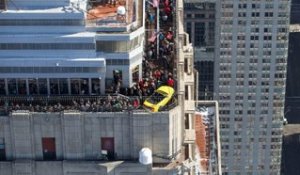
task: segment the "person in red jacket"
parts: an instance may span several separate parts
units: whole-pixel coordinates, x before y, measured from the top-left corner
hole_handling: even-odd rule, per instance
[[[174,81],[170,76],[167,81],[167,85],[171,87],[175,86],[174,85]]]

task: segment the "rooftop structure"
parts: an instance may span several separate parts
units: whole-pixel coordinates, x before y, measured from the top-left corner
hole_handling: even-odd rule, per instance
[[[214,85],[215,99],[219,101],[219,105],[222,158],[222,172],[226,174],[265,174],[280,175],[280,170],[282,147],[282,139],[285,99],[288,46],[290,13],[290,1],[282,0],[261,0],[259,1],[216,1],[216,32],[217,40],[215,54],[216,54],[215,69],[215,81]]]
[[[221,150],[219,122],[218,106],[218,102],[214,101],[197,101],[196,104],[195,120],[196,142],[195,146],[196,148],[196,174],[210,175],[217,174],[222,174],[221,165]]]
[[[195,69],[199,72],[198,79],[199,84],[198,91],[198,96],[199,100],[213,100],[214,84],[214,69],[215,53],[214,55],[216,41],[215,40],[215,29],[216,21],[215,17],[216,11],[216,1],[206,0],[184,0],[184,4],[185,12],[184,16],[185,28],[186,31],[189,35],[189,39],[193,45],[194,49],[194,65]]]

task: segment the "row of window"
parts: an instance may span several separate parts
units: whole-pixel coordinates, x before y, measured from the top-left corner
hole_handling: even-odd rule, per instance
[[[213,46],[215,41],[214,40],[215,34],[214,36],[215,23],[213,22],[187,22],[186,25],[186,30],[189,35],[189,38],[193,45],[198,47],[209,46]],[[205,50],[208,51],[208,50],[209,49]]]
[[[56,95],[60,95],[83,94],[99,94],[101,93],[100,89],[100,85],[101,81],[99,78],[90,78],[92,79],[84,78],[73,78],[69,79],[65,78],[49,78],[51,79],[43,78],[39,78],[17,79],[12,78],[10,79],[0,79],[0,95],[38,95],[36,94],[45,95],[49,94]]]
[[[186,2],[188,3],[184,3],[184,9],[187,10],[200,10],[198,9],[205,10],[214,10],[215,8],[215,3],[211,3],[207,2],[203,3],[199,2],[195,3],[190,3]]]
[[[96,42],[97,48],[95,49],[99,52],[106,52],[110,53],[121,52],[127,52],[131,51],[140,46],[142,39],[142,37],[137,37],[132,40],[128,41],[98,41]]]
[[[80,19],[79,20],[77,19],[24,19],[20,20],[16,19],[1,19],[0,22],[0,26],[73,26],[84,25],[84,21]]]
[[[99,73],[104,70],[102,69],[104,68],[96,67],[62,67],[58,66],[56,67],[0,67],[0,73]]]
[[[245,9],[249,8],[256,9],[262,8],[267,9],[273,9],[274,7],[274,3],[268,3],[264,4],[264,7],[262,4],[256,3],[246,4],[248,3],[240,3],[239,5],[238,3],[238,8],[241,9]],[[233,9],[234,6],[233,3],[223,3],[222,6],[222,8]],[[278,9],[284,10],[284,9],[288,8],[288,4],[286,3],[282,3],[278,5]]]
[[[191,15],[193,14],[186,14],[186,18],[191,19],[189,18],[203,19],[207,18],[212,19],[216,18],[215,17],[215,14],[210,14],[199,13],[195,14]]]
[[[224,56],[228,55],[232,55],[232,51],[226,48],[229,48],[227,47],[223,47],[225,48],[221,48],[220,55],[224,57]],[[237,55],[242,56],[246,55],[247,50],[245,48],[241,49],[241,48],[237,51]],[[276,56],[280,56],[285,55],[287,54],[287,50],[276,50]],[[259,53],[259,51],[257,50],[250,50],[249,53],[249,55],[253,57],[258,55]],[[272,55],[272,51],[270,50],[264,50],[263,52],[263,56],[270,56]]]
[[[0,43],[0,50],[90,50],[95,49],[95,44],[91,43]]]
[[[271,20],[266,20],[269,18],[265,18],[267,19],[263,21],[257,20],[253,20],[252,18],[251,23],[251,25],[260,25],[260,23],[264,24],[265,25],[273,25],[273,23],[276,24],[275,21]],[[226,26],[226,25],[230,26],[233,25],[233,20],[229,20],[225,18],[220,21],[221,24]],[[280,25],[284,25],[288,24],[288,21],[286,20],[277,20],[277,24]],[[256,32],[252,30],[251,30],[251,32]]]
[[[263,17],[267,18],[269,17],[273,17],[273,12],[266,12],[262,13],[258,12],[252,12],[251,15],[251,17]],[[222,12],[222,17],[232,17],[234,16],[234,12]],[[285,12],[279,12],[277,16],[278,17],[288,17],[288,14]],[[238,17],[247,17],[247,13],[245,12],[239,12],[238,15]]]
[[[127,59],[106,59],[106,64],[109,65],[129,65],[129,60]]]
[[[6,8],[6,0],[0,0],[0,10],[5,10]]]

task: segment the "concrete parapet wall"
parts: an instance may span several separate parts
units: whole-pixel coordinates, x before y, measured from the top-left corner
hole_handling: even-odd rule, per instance
[[[82,113],[78,112],[60,113],[32,113],[24,112],[12,113],[11,116],[0,117],[0,138],[4,138],[6,155],[7,160],[31,159],[32,160],[44,160],[42,144],[42,138],[55,138],[55,151],[57,160],[101,160],[101,138],[106,137],[112,137],[114,140],[114,147],[115,155],[117,160],[138,160],[139,151],[144,147],[149,147],[153,153],[153,161],[157,163],[165,163],[170,162],[170,156],[180,150],[182,135],[181,128],[178,127],[182,120],[178,107],[168,112],[152,113],[141,112],[137,113],[129,113],[125,112],[119,113]]]
[[[137,162],[126,162],[122,161],[108,162],[86,161],[36,161],[24,160],[22,161],[0,162],[0,174],[3,175],[152,175],[151,165],[143,165]]]

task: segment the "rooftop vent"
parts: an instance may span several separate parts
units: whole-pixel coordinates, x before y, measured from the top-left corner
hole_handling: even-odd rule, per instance
[[[144,165],[147,165],[152,164],[152,151],[148,148],[144,148],[140,150],[139,155],[139,162]]]
[[[120,15],[125,15],[126,14],[126,10],[124,6],[119,6],[117,9],[117,14]]]

